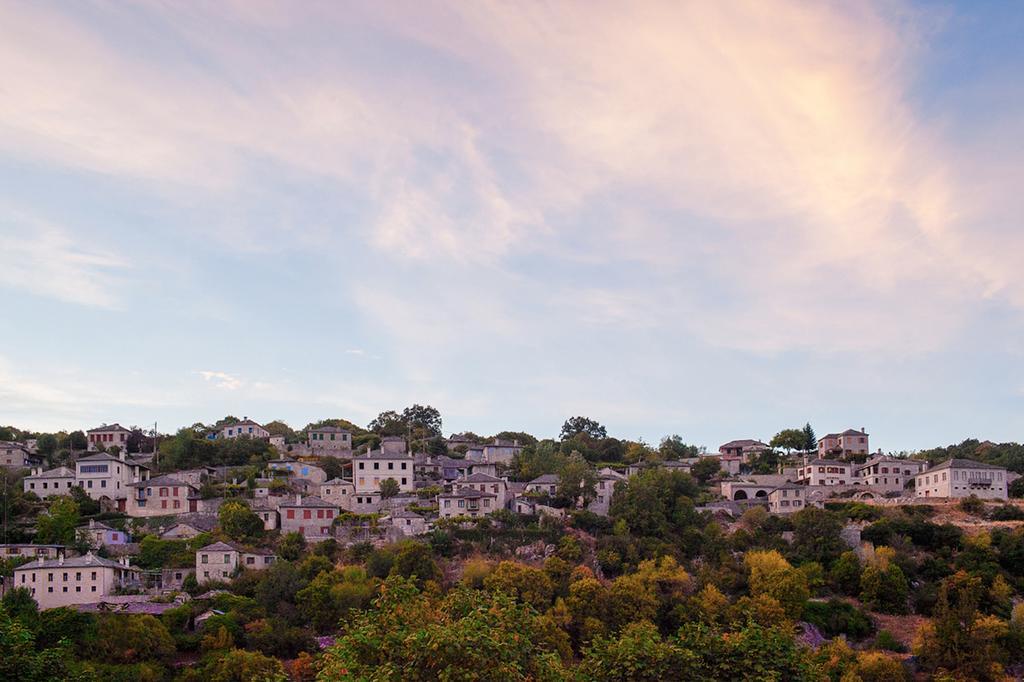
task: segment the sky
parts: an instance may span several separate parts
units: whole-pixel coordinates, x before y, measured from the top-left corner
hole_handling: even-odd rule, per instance
[[[798,2],[276,2],[0,2],[0,422],[43,431],[158,422],[161,432],[231,414],[298,426],[334,416],[366,425],[377,413],[421,402],[440,409],[446,432],[519,430],[554,437],[567,416],[588,415],[619,437],[655,442],[668,433],[711,449],[732,438],[769,438],[780,429],[810,422],[818,433],[866,427],[873,447],[893,451],[929,448],[971,438],[1024,440],[1024,10],[1014,2]]]

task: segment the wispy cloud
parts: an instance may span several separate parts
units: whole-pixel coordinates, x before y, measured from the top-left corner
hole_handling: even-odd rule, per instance
[[[78,241],[70,231],[20,213],[0,208],[0,250],[4,255],[4,265],[0,269],[0,286],[28,291],[34,294],[80,304],[105,308],[118,308],[120,301],[118,289],[124,284],[123,275],[129,266],[126,259],[112,251]]]
[[[204,370],[196,372],[199,375],[207,382],[212,384],[217,388],[232,391],[238,390],[243,387],[244,383],[241,379],[233,375],[219,371],[214,371]]]

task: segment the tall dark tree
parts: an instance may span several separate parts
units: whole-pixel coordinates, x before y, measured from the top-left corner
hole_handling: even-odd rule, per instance
[[[605,427],[598,422],[589,418],[581,416],[575,416],[566,420],[562,427],[560,434],[560,440],[566,440],[578,435],[583,434],[595,439],[603,439],[607,437],[607,433]]]
[[[402,418],[408,429],[413,432],[415,438],[441,437],[442,433],[442,418],[440,413],[434,406],[414,404],[403,411]]]
[[[804,438],[803,450],[812,451],[817,448],[817,439],[814,431],[808,421],[803,428]]]

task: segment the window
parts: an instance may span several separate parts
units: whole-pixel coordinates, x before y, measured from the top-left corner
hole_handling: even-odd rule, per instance
[[[209,562],[209,556],[206,554],[202,554],[201,557],[201,563],[204,564],[208,564]]]
[[[311,519],[312,517],[311,510],[303,510],[303,519]]]
[[[223,557],[223,563],[231,563],[231,555],[229,554],[224,554]]]
[[[288,509],[286,514],[286,518],[289,519],[294,519],[295,517],[294,513],[295,513],[293,509]]]
[[[251,556],[247,557],[246,558],[246,564],[249,565],[254,565],[255,563],[255,558]]]
[[[401,468],[402,470],[406,470],[407,468],[407,464],[406,462],[402,462],[401,464]]]

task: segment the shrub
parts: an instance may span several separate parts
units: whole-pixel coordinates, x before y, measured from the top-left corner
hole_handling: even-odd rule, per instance
[[[858,640],[870,635],[873,630],[873,623],[864,611],[850,604],[833,598],[827,602],[809,602],[805,605],[802,616],[804,620],[814,625],[830,638],[843,633],[852,639]]]
[[[907,651],[907,647],[901,642],[888,630],[883,629],[878,632],[873,644],[873,648],[881,650],[894,651],[892,652],[903,653]]]

